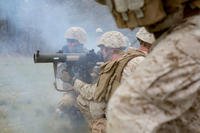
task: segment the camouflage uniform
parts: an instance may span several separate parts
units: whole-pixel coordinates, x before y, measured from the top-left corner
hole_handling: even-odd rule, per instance
[[[107,132],[112,133],[120,132],[127,133],[194,133],[200,133],[200,90],[200,51],[199,53],[200,45],[200,13],[199,9],[200,5],[200,1],[186,1],[190,3],[185,3],[185,1],[178,1],[166,1],[162,3],[165,7],[166,17],[162,21],[158,20],[158,23],[153,23],[153,25],[141,22],[140,25],[146,26],[150,31],[155,32],[158,36],[163,32],[162,36],[159,37],[152,52],[148,55],[142,63],[138,65],[132,77],[131,77],[123,84],[119,87],[112,97],[108,105],[107,114],[108,123],[107,124]],[[180,7],[185,10],[179,10]]]
[[[72,67],[72,68],[69,73],[67,69],[68,65],[69,64],[61,63],[57,65],[57,86],[60,90],[64,90],[69,92],[63,94],[63,96],[60,101],[58,105],[58,107],[56,111],[60,116],[65,118],[65,116],[68,121],[69,117],[74,128],[82,127],[85,122],[83,117],[77,106],[76,99],[78,95],[72,88],[73,88],[70,83],[68,82],[72,80],[71,78],[71,74],[75,75],[77,70],[76,66]],[[84,47],[85,42],[86,44],[86,40],[87,34],[83,28],[79,27],[70,27],[66,32],[64,37],[66,38],[64,39],[73,39],[78,41],[79,43],[71,48],[70,50],[68,47],[68,45],[63,46],[62,51],[62,52],[67,53],[86,53],[87,51]],[[71,89],[72,91],[69,90]]]
[[[74,87],[78,93],[79,92],[80,94],[77,99],[78,104],[81,110],[87,119],[90,125],[92,132],[93,133],[101,133],[105,132],[106,118],[106,114],[107,102],[103,100],[104,101],[99,101],[95,100],[94,96],[96,91],[97,91],[97,84],[86,84],[83,82],[79,80],[76,80],[74,86]],[[121,83],[125,81],[126,78],[132,74],[136,67],[144,58],[143,56],[139,56],[130,60],[126,65],[123,70],[121,77]],[[112,43],[113,47],[115,47],[116,40],[113,40]],[[103,44],[107,45],[106,44],[102,42],[98,44]],[[124,46],[126,46],[126,44],[124,40]],[[106,38],[102,38],[103,40],[105,39],[106,41]],[[119,44],[123,46],[123,44]],[[123,59],[123,56],[122,57]]]
[[[199,62],[200,52],[199,54],[200,44],[199,40],[200,38],[200,17],[195,17],[191,18],[188,18],[186,22],[181,24],[172,30],[171,33],[166,35],[140,65],[135,69],[134,77],[128,79],[126,83],[120,86],[110,101],[108,108],[108,132],[114,133],[116,132],[153,133],[159,129],[165,132],[189,132],[193,133],[200,132],[199,119],[200,108],[199,104],[200,74],[200,66]],[[163,56],[158,56],[161,52]]]

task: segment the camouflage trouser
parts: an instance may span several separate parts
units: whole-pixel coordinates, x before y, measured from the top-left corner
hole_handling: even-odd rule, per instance
[[[79,110],[80,110],[87,121],[89,125],[89,128],[92,122],[92,117],[89,110],[89,101],[85,100],[80,96],[78,96],[77,99],[77,104],[79,108]]]
[[[71,125],[75,130],[77,128],[81,129],[86,127],[87,125],[86,121],[85,120],[76,103],[75,96],[73,93],[68,93],[64,94],[61,100],[58,105],[58,107],[56,111],[60,118],[61,118],[71,123]]]
[[[81,96],[78,96],[77,101],[78,107],[79,105],[79,110],[81,111],[88,123],[90,129],[92,133],[105,133],[106,125],[106,119],[103,117],[105,117],[104,113],[106,112],[103,111],[105,107],[105,104],[92,102],[82,98]]]

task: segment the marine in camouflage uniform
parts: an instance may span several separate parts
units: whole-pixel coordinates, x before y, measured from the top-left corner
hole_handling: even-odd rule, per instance
[[[80,94],[77,99],[80,109],[86,117],[91,128],[91,132],[94,133],[104,133],[105,131],[106,119],[106,112],[107,104],[110,98],[119,85],[120,84],[125,81],[125,77],[126,78],[132,74],[136,67],[144,58],[144,53],[139,51],[124,52],[123,50],[126,48],[126,41],[124,35],[119,32],[115,31],[111,31],[104,33],[101,37],[99,42],[98,45],[100,48],[105,60],[107,60],[107,62],[102,65],[100,71],[100,75],[97,84],[86,84],[83,82],[79,80],[75,80],[75,82],[74,86],[77,92],[81,93]]]
[[[139,40],[140,44],[140,48],[138,50],[143,52],[143,53],[147,55],[149,52],[153,43],[155,40],[155,38],[153,34],[148,32],[143,26],[142,28],[140,28],[138,32],[136,34],[136,38]]]
[[[70,120],[73,128],[79,130],[81,130],[76,128],[80,128],[84,127],[85,124],[86,126],[83,116],[78,108],[76,101],[76,99],[78,95],[72,88],[73,88],[68,82],[72,80],[70,75],[74,75],[79,76],[77,71],[76,65],[72,64],[75,65],[72,67],[67,65],[69,65],[70,64],[60,63],[57,68],[57,86],[60,90],[64,90],[67,91],[67,92],[63,94],[63,96],[60,101],[56,110],[57,114],[59,114],[60,117],[65,118],[67,119],[65,120]],[[65,37],[67,43],[64,47],[63,45],[62,52],[65,53],[85,53],[88,51],[86,50],[88,49],[84,48],[84,44],[86,44],[87,38],[87,34],[85,30],[83,28],[79,27],[69,27],[71,28],[67,29],[64,37]],[[72,69],[68,70],[69,66]]]
[[[121,7],[118,0],[111,3],[107,3],[111,10],[119,27],[123,28],[127,27],[131,29],[138,26],[145,26],[148,30],[156,35],[157,40],[154,45],[154,48],[141,64],[139,64],[134,73],[126,82],[119,87],[110,100],[107,111],[107,120],[108,118],[107,131],[110,133],[161,133],[200,133],[200,70],[200,14],[200,0],[189,0],[185,1],[181,0],[159,0],[145,1],[141,0],[125,1],[121,1]],[[100,3],[106,4],[105,0]],[[110,2],[113,0],[109,0],[106,2]],[[130,2],[128,4],[124,2]]]

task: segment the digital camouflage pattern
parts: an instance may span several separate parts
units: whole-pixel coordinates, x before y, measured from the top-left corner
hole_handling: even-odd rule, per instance
[[[94,95],[96,87],[96,84],[87,84],[79,80],[76,80],[74,86],[75,90],[80,93],[80,94],[77,99],[77,102],[82,113],[83,113],[89,124],[92,132],[97,133],[95,132],[101,133],[105,132],[105,124],[106,120],[105,118],[106,114],[105,110],[106,112],[107,103],[105,102],[98,102],[94,101]],[[121,81],[122,82],[124,82],[126,78],[132,74],[138,64],[143,61],[144,57],[143,56],[139,56],[130,60],[125,67],[122,74]]]
[[[157,44],[153,50],[136,69],[132,77],[126,80],[126,82],[120,86],[114,94],[109,103],[107,111],[107,116],[108,120],[107,127],[107,132],[112,133],[120,132],[127,133],[168,133],[172,132],[181,133],[200,133],[200,108],[199,103],[200,91],[199,93],[200,85],[200,51],[199,53],[200,45],[200,16],[196,14],[196,16],[185,19],[179,25],[172,28],[157,40]]]

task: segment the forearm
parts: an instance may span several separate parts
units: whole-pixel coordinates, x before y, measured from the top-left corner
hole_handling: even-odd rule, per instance
[[[93,96],[96,86],[96,84],[88,84],[84,82],[83,82],[80,80],[76,79],[74,82],[74,87],[77,92],[81,94],[80,95],[84,98],[88,100],[90,100],[94,97]]]

